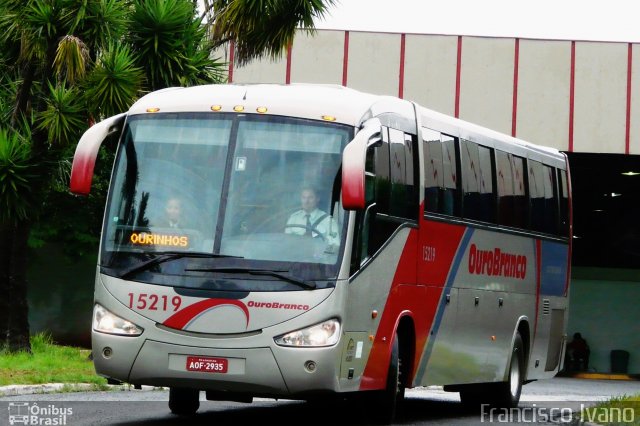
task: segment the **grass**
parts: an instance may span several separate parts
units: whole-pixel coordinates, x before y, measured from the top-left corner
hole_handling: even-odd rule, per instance
[[[0,386],[17,384],[70,383],[87,383],[95,385],[96,389],[106,388],[106,380],[95,373],[93,363],[89,359],[89,350],[73,347],[55,345],[49,334],[38,334],[31,337],[32,354],[24,352],[12,353],[0,350]],[[72,391],[74,387],[68,386],[65,391]]]
[[[616,397],[609,400],[598,404],[594,406],[583,409],[580,415],[580,420],[587,422],[613,426],[622,425],[640,426],[640,395]]]

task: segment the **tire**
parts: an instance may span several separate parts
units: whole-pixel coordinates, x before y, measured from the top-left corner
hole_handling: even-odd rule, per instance
[[[189,416],[195,414],[199,408],[200,403],[199,398],[200,391],[192,389],[176,388],[171,387],[169,393],[169,403],[168,403],[171,413],[182,416]]]
[[[516,335],[512,351],[507,382],[498,384],[494,397],[493,405],[505,408],[510,408],[517,407],[520,399],[523,383],[525,361],[524,344],[519,331]]]
[[[514,408],[518,405],[522,389],[523,381],[525,356],[524,351],[524,344],[519,331],[515,338],[514,344],[512,349],[507,381],[505,382],[481,384],[466,386],[466,389],[460,391],[461,402],[469,408],[475,408],[483,404],[488,404],[494,407],[505,408]]]
[[[387,378],[386,388],[382,391],[378,392],[374,401],[373,411],[375,416],[373,420],[378,424],[392,424],[396,417],[399,407],[404,399],[405,387],[402,380],[401,373],[402,359],[400,354],[398,337],[396,336],[393,342],[392,349]]]

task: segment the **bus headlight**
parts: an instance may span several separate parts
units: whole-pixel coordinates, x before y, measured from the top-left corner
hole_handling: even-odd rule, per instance
[[[340,336],[340,322],[336,319],[331,319],[319,324],[306,328],[288,333],[274,338],[276,344],[281,346],[304,347],[319,347],[335,345],[338,341]]]
[[[99,304],[95,304],[93,312],[93,330],[103,333],[130,336],[137,336],[143,333],[143,329],[128,321],[114,314],[107,310]]]

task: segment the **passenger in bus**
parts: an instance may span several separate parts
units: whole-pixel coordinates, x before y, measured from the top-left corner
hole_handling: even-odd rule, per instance
[[[182,202],[178,197],[174,196],[167,200],[165,207],[165,216],[164,223],[161,223],[160,226],[178,229],[182,227]]]
[[[339,228],[337,223],[333,217],[318,208],[319,198],[315,189],[309,186],[302,188],[300,195],[301,209],[293,213],[289,218],[285,227],[285,233],[289,234],[302,235],[312,238],[320,238],[330,245],[338,246],[340,241]]]

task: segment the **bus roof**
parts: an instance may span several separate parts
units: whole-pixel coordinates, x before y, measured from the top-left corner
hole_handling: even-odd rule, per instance
[[[245,113],[257,113],[257,107],[265,107],[268,114],[274,115],[293,116],[321,121],[323,116],[335,117],[336,122],[356,126],[373,103],[382,97],[361,92],[338,85],[302,84],[279,85],[275,84],[219,84],[177,88],[169,88],[150,93],[140,99],[131,108],[128,114],[140,114],[147,113],[148,108],[158,108],[160,112],[211,112],[214,105],[221,106],[220,112],[233,112],[235,106],[243,106]]]

